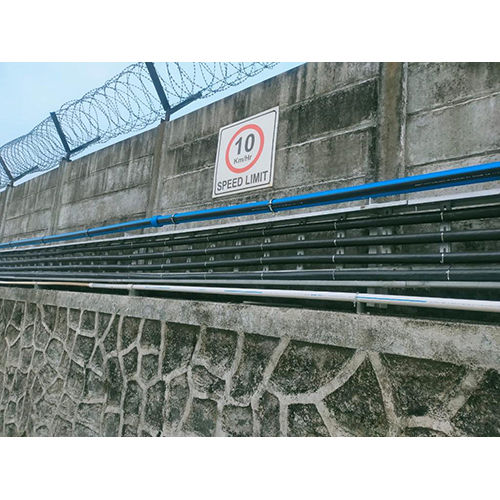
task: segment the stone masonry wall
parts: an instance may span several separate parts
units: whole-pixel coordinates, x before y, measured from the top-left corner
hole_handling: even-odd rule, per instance
[[[458,436],[500,436],[500,377],[499,370],[500,328],[495,326],[391,318],[389,328],[385,317],[257,306],[119,296],[100,296],[71,292],[39,291],[0,288],[0,435],[9,436]]]

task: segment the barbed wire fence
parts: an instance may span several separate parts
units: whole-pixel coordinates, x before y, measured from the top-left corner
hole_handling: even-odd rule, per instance
[[[0,147],[0,190],[29,174],[46,171],[58,166],[62,158],[70,160],[71,156],[94,144],[105,143],[116,137],[146,128],[161,119],[169,119],[171,115],[197,99],[206,98],[240,84],[263,71],[272,67],[278,63],[249,62],[243,63],[147,63],[140,62],[131,65],[100,87],[88,92],[81,98],[67,102],[36,126],[27,134],[17,138]]]

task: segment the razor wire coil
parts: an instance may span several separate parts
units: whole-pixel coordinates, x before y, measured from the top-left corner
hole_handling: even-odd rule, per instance
[[[141,62],[130,65],[103,85],[88,92],[79,99],[72,100],[62,105],[56,114],[70,149],[81,151],[91,144],[104,143],[119,136],[146,128],[165,116],[165,112],[153,84],[145,63]],[[158,76],[170,105],[175,107],[201,91],[201,98],[206,98],[240,84],[261,72],[276,65],[278,63],[251,62],[175,63],[168,62],[156,64]],[[59,136],[53,119],[49,116],[33,128],[30,132],[0,146],[0,189],[23,177],[29,173],[46,171],[58,166],[61,159],[67,155]]]

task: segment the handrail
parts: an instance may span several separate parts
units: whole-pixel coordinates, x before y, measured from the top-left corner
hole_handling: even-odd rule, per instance
[[[165,215],[158,215],[148,218],[72,232],[13,241],[0,244],[0,249],[70,240],[104,235],[148,228],[156,228],[161,226],[226,218],[231,217],[299,209],[308,207],[352,201],[429,190],[500,180],[500,161],[490,163],[413,176],[313,193],[236,205]]]

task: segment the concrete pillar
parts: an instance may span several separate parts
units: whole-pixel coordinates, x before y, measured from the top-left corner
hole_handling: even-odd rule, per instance
[[[1,209],[0,216],[0,241],[3,241],[3,237],[5,229],[6,218],[6,214],[9,201],[11,195],[12,187],[7,187],[7,189],[0,194],[0,205]]]
[[[158,214],[156,212],[158,204],[160,189],[159,181],[160,177],[162,150],[166,126],[170,122],[162,121],[157,128],[157,133],[154,146],[153,157],[153,163],[151,175],[146,217],[151,217]]]
[[[407,81],[407,63],[389,62],[381,63],[378,111],[378,130],[376,150],[376,157],[375,180],[379,181],[402,177],[405,175],[404,154],[404,146],[406,122],[406,105],[407,95],[406,91]]]
[[[62,190],[68,176],[68,169],[71,168],[71,163],[63,159],[62,159],[57,169],[57,182],[53,205],[51,213],[51,218],[48,230],[48,235],[55,234],[58,230],[58,223],[60,211],[62,203]]]

